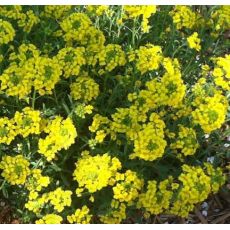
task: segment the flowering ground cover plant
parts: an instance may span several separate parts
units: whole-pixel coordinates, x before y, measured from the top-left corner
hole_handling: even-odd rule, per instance
[[[16,216],[24,223],[123,223],[132,216],[137,224],[155,215],[165,213],[186,218],[196,205],[206,200],[210,195],[218,192],[228,179],[227,176],[229,152],[229,128],[230,56],[229,51],[230,45],[227,33],[230,27],[230,6],[156,6],[0,6],[0,183],[0,197],[10,200]]]

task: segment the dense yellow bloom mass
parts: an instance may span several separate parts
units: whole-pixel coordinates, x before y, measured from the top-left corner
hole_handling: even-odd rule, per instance
[[[100,220],[102,223],[109,224],[120,224],[122,220],[125,220],[126,218],[126,205],[124,203],[120,203],[119,201],[113,199],[111,202],[111,206],[108,211],[107,214],[103,215],[100,215]]]
[[[149,32],[150,26],[148,25],[149,21],[147,20],[151,17],[150,16],[156,13],[156,6],[154,5],[144,5],[136,6],[126,5],[128,6],[124,6],[124,10],[126,14],[124,17],[125,18],[129,18],[134,19],[140,16],[142,16],[142,24],[141,22],[143,32],[145,33]]]
[[[224,123],[226,114],[227,114],[228,104],[227,100],[225,96],[218,94],[216,94],[212,97],[208,97],[204,98],[204,102],[199,105],[192,113],[192,115],[194,123],[199,124],[205,133],[209,133],[221,127],[222,124]]]
[[[195,49],[196,51],[200,51],[201,48],[200,43],[200,39],[198,37],[198,33],[196,32],[195,31],[192,35],[187,38],[187,43],[188,41],[189,46],[191,49]]]
[[[70,5],[45,5],[44,7],[44,11],[42,15],[42,16],[44,15],[46,17],[51,18],[60,19],[65,16],[66,16],[69,11],[71,10],[72,6]]]
[[[33,109],[29,107],[25,107],[22,111],[21,113],[17,111],[16,112],[13,119],[15,123],[16,127],[16,132],[24,137],[26,137],[31,134],[39,134],[40,132],[40,123],[41,119],[40,115],[40,111],[33,110]]]
[[[226,53],[225,57],[212,58],[215,63],[216,64],[214,69],[212,73],[213,77],[214,77],[214,81],[216,85],[221,87],[225,90],[230,90],[230,55],[227,55]]]
[[[31,211],[35,213],[35,214],[39,214],[44,206],[48,204],[48,205],[52,205],[55,211],[59,213],[63,211],[66,206],[68,207],[71,206],[72,198],[71,200],[72,191],[66,190],[64,190],[60,187],[55,190],[47,193],[43,193],[42,196],[38,197],[38,193],[37,195],[35,191],[35,195],[30,197],[31,198],[25,205],[26,208]],[[34,193],[34,191],[31,191],[30,194]]]
[[[135,106],[131,106],[130,108],[117,108],[117,112],[113,114],[112,113],[112,117],[113,121],[111,122],[110,129],[115,132],[121,133],[125,133],[126,134],[128,138],[132,139],[132,140],[136,138],[138,134],[138,130],[139,132],[141,128],[141,125],[137,122],[145,122],[146,120],[146,116],[145,111],[143,111],[139,109]]]
[[[125,53],[122,49],[120,45],[114,44],[109,44],[103,48],[97,55],[98,60],[101,67],[104,67],[104,69],[101,69],[100,71],[103,75],[104,71],[108,71],[109,72],[116,68],[118,66],[123,66],[126,64],[126,60]]]
[[[48,214],[44,216],[40,219],[35,222],[37,224],[60,224],[62,222],[63,218],[61,216],[54,214]]]
[[[13,185],[20,185],[24,184],[27,178],[30,173],[29,165],[30,165],[29,161],[22,156],[24,155],[18,155],[14,157],[13,157],[6,155],[2,157],[2,161],[0,163],[0,169],[4,170],[3,171],[1,174],[1,176],[5,178],[6,181]]]
[[[15,31],[11,24],[11,23],[7,22],[9,21],[5,21],[1,19],[0,20],[0,45],[9,43],[9,42],[13,40],[15,35]]]
[[[147,161],[152,161],[160,157],[164,154],[164,150],[166,146],[166,142],[164,139],[164,131],[165,125],[164,123],[157,114],[153,113],[150,118],[150,122],[147,124],[143,125],[143,126],[142,130],[137,133],[137,138],[134,139],[134,153],[133,153],[129,156],[131,160],[132,159],[137,157],[143,159]]]
[[[185,127],[181,125],[179,125],[179,128],[178,137],[177,137],[175,142],[174,142],[170,145],[171,149],[177,149],[181,151],[181,152],[184,156],[191,155],[195,154],[196,151],[199,146],[198,142],[197,144],[196,134],[195,130],[191,128]]]
[[[128,97],[129,101],[134,101],[135,105],[141,110],[146,112],[150,110],[158,107],[163,105],[167,105],[175,108],[180,107],[184,98],[186,91],[186,87],[183,82],[181,74],[180,67],[179,63],[177,59],[163,58],[162,62],[163,68],[164,66],[165,71],[164,75],[160,78],[155,78],[152,80],[147,81],[145,85],[147,89],[143,89],[139,91],[139,93],[130,94]]]
[[[0,192],[11,200],[12,208],[17,211],[21,220],[26,223],[49,224],[72,223],[80,224],[97,223],[115,224],[146,221],[151,223],[153,215],[168,214],[186,218],[198,204],[203,203],[211,195],[219,191],[226,181],[227,177],[225,170],[230,168],[222,164],[227,156],[229,146],[226,141],[228,135],[230,74],[230,55],[226,53],[228,42],[230,22],[230,6],[211,6],[207,7],[138,5],[114,6],[93,5],[85,6],[70,5],[24,6],[0,6]]]
[[[15,129],[16,129],[14,122],[14,121],[6,117],[2,117],[4,118],[0,118],[0,144],[3,143],[9,145],[14,139],[17,134],[17,133]]]
[[[48,161],[51,161],[54,157],[55,159],[55,154],[62,149],[66,149],[70,147],[74,142],[76,137],[77,137],[77,132],[75,126],[74,126],[72,121],[70,118],[64,119],[62,117],[58,116],[55,119],[50,122],[44,130],[44,132],[48,134],[45,138],[46,139],[39,139],[39,143],[38,144],[39,148],[38,152],[44,155]]]
[[[220,6],[219,9],[216,10],[212,13],[211,17],[214,21],[214,25],[216,30],[219,31],[217,30],[222,30],[229,29],[230,25],[230,7],[227,5],[223,5],[225,6]]]
[[[62,68],[65,79],[71,76],[75,76],[79,75],[81,68],[86,62],[84,55],[85,49],[84,47],[78,47],[76,48],[71,47],[60,49],[56,57],[57,61]]]
[[[67,41],[72,41],[72,40],[80,42],[83,40],[86,35],[88,29],[92,24],[91,20],[89,18],[86,14],[82,13],[72,13],[72,14],[65,18],[60,24],[60,25],[62,29],[65,33],[64,35],[64,39]]]
[[[30,60],[33,62],[35,69],[36,73],[33,84],[33,85],[36,91],[37,90],[40,95],[48,94],[52,94],[52,90],[57,82],[60,80],[60,76],[62,72],[59,64],[56,59],[53,59],[45,57],[40,57]]]
[[[117,182],[115,186],[113,188],[113,194],[114,192],[113,198],[120,201],[121,202],[128,202],[133,201],[138,197],[139,193],[140,189],[141,190],[144,183],[144,182],[142,179],[138,178],[137,173],[130,170],[128,170],[123,174],[118,173],[116,176],[116,180]]]
[[[144,46],[140,46],[140,48],[139,49],[134,51],[129,54],[129,61],[133,61],[136,62],[136,67],[141,73],[142,74],[146,73],[146,72],[158,69],[163,57],[162,55],[162,51],[160,46],[155,46],[152,44],[148,44]]]
[[[172,207],[169,211],[170,213],[184,217],[187,217],[190,211],[192,211],[197,203],[204,201],[212,191],[212,180],[209,176],[205,174],[204,170],[202,170],[202,168],[198,166],[199,167],[184,165],[182,166],[183,172],[178,178],[182,185],[181,189],[178,192]],[[211,165],[209,170],[215,172]]]
[[[27,181],[25,185],[28,190],[31,191],[41,191],[42,188],[48,186],[50,182],[50,178],[47,176],[42,176],[42,170],[38,169],[32,169],[30,175],[27,179]]]
[[[77,78],[75,82],[70,85],[71,92],[71,96],[72,96],[74,100],[83,100],[83,102],[88,102],[97,97],[99,93],[99,86],[95,81],[95,80],[87,76],[81,76]]]
[[[72,223],[81,224],[89,224],[92,217],[93,216],[89,214],[89,210],[90,211],[88,207],[87,206],[83,206],[81,209],[77,209],[73,215],[71,215],[67,216],[67,219],[69,223],[74,224]]]
[[[183,6],[177,5],[179,6],[175,6],[173,10],[169,13],[171,15],[173,19],[173,23],[176,24],[176,28],[179,30],[183,28],[183,27],[191,29],[193,28],[196,22],[196,17],[197,17],[195,13],[191,10],[189,6]]]
[[[156,181],[148,181],[147,191],[144,193],[140,194],[137,205],[138,208],[144,208],[149,212],[152,214],[157,215],[163,212],[169,208],[171,198],[172,198],[173,193],[171,189],[170,188],[172,184],[172,177],[170,177],[170,178],[160,182],[158,185]]]
[[[117,170],[121,169],[121,165],[120,161],[116,158],[115,157],[113,158],[107,154],[103,154],[103,155],[90,156],[88,155],[78,160],[76,164],[76,168],[73,174],[74,176],[74,180],[78,181],[79,188],[87,189],[90,193],[93,193],[111,184],[111,179],[114,178],[115,174],[116,174]]]
[[[51,206],[52,204],[54,208],[57,212],[62,212],[66,206],[71,206],[71,199],[72,191],[67,190],[65,191],[61,189],[63,188],[57,188],[57,189],[53,191],[46,194],[44,194],[46,201],[46,202],[50,202]]]
[[[10,96],[18,96],[20,99],[25,97],[26,96],[31,92],[32,84],[32,77],[30,73],[28,72],[23,68],[19,67],[14,63],[13,63],[6,69],[4,71],[2,75],[0,75],[0,80],[1,84],[0,86],[2,91],[5,91],[6,94]]]
[[[35,45],[31,44],[27,44],[23,43],[25,44],[20,45],[17,51],[18,52],[12,52],[10,55],[9,59],[13,61],[14,61],[20,65],[18,66],[23,66],[26,62],[27,61],[31,58],[35,58],[39,57],[40,53],[40,52]]]

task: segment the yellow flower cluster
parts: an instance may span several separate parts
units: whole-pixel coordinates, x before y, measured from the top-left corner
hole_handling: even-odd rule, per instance
[[[33,82],[34,89],[38,91],[40,95],[48,94],[52,94],[52,90],[57,82],[60,80],[60,76],[62,72],[59,63],[55,60],[57,59],[53,59],[45,57],[40,57],[30,60],[33,62],[34,66],[34,71],[36,71],[36,76]]]
[[[139,50],[131,51],[129,55],[129,60],[130,62],[134,61],[136,65],[136,68],[140,71],[142,75],[149,71],[156,70],[158,69],[163,57],[162,55],[162,51],[160,46],[155,46],[152,44],[148,44],[144,46],[140,46]]]
[[[214,81],[216,85],[221,87],[225,90],[230,90],[230,55],[227,55],[226,53],[225,57],[212,58],[215,63],[216,64],[214,69],[212,73],[213,77],[214,77]]]
[[[81,68],[86,62],[84,55],[85,49],[84,47],[79,47],[75,48],[71,47],[60,49],[56,57],[57,61],[62,68],[65,79],[71,76],[78,76],[80,72]]]
[[[137,204],[137,208],[145,208],[146,211],[152,214],[157,215],[163,212],[168,209],[170,205],[170,201],[172,197],[173,193],[170,188],[175,185],[172,181],[173,177],[170,177],[170,178],[160,182],[161,183],[157,184],[156,180],[148,181],[147,191],[144,193],[140,194],[138,200]]]
[[[26,73],[26,70],[23,68],[19,67],[15,64],[11,64],[7,69],[6,68],[1,76],[0,74],[0,79],[1,83],[0,87],[3,92],[4,90],[6,94],[10,96],[18,96],[20,99],[23,98],[28,95],[31,91],[32,84],[31,83],[31,78],[30,74]]]
[[[116,175],[116,184],[113,188],[113,194],[114,192],[113,198],[120,201],[121,202],[127,202],[129,203],[133,201],[138,197],[139,193],[139,192],[142,188],[144,184],[144,181],[138,177],[136,172],[129,170],[127,170],[124,174],[118,173]]]
[[[176,149],[180,150],[183,155],[186,156],[195,154],[196,151],[199,146],[199,145],[196,138],[196,134],[195,130],[191,128],[185,127],[183,125],[179,125],[179,129],[178,136],[176,139],[176,141],[171,144],[170,147],[172,149]]]
[[[187,40],[188,44],[191,49],[195,49],[196,51],[200,51],[201,48],[200,43],[200,39],[198,37],[198,33],[196,32],[195,31],[192,35],[187,38]]]
[[[85,114],[91,114],[93,109],[93,106],[91,105],[86,105],[83,103],[81,103],[77,105],[75,111],[75,112],[77,116],[83,118],[83,119],[85,118]]]
[[[192,29],[194,26],[196,22],[197,17],[196,13],[195,13],[191,10],[189,6],[184,6],[176,5],[173,10],[169,13],[172,17],[173,19],[173,23],[177,26],[175,27],[179,30],[183,28],[187,28]]]
[[[29,107],[25,107],[22,111],[21,113],[17,111],[16,112],[13,119],[15,123],[16,131],[16,133],[21,135],[24,137],[26,137],[31,134],[39,134],[40,132],[40,123],[41,119],[40,115],[40,111],[34,110],[33,109]]]
[[[211,189],[213,193],[217,193],[221,187],[225,183],[226,179],[226,174],[225,176],[221,168],[219,167],[215,169],[213,167],[210,163],[204,163],[204,164],[206,168],[207,174],[211,179]]]
[[[141,127],[141,125],[137,122],[145,122],[147,118],[146,119],[146,114],[135,106],[131,106],[130,108],[117,108],[117,112],[111,115],[113,120],[110,125],[110,128],[113,132],[124,133],[126,134],[128,138],[133,139],[137,137],[137,132],[140,131]]]
[[[193,121],[195,124],[199,124],[205,133],[210,133],[214,130],[220,128],[223,123],[224,123],[226,114],[227,114],[228,104],[226,97],[218,93],[217,93],[212,97],[207,97],[203,99],[203,103],[200,104],[192,113]]]
[[[186,87],[183,82],[181,75],[180,67],[179,63],[177,59],[164,58],[162,63],[166,71],[162,78],[158,79],[154,78],[153,80],[147,81],[145,85],[146,85],[147,89],[140,90],[138,95],[134,94],[129,96],[129,100],[134,102],[136,106],[141,107],[146,111],[151,109],[156,108],[162,105],[166,105],[171,106],[175,108],[181,106],[182,101],[185,95]]]
[[[16,20],[19,27],[22,27],[24,32],[29,33],[34,25],[38,24],[40,21],[39,17],[34,14],[33,10],[29,10],[24,13],[22,11],[22,6],[16,5],[14,6],[1,6],[0,10],[0,14],[1,16]]]
[[[143,128],[137,133],[137,137],[134,140],[134,153],[130,154],[129,159],[133,159],[137,157],[143,159],[147,161],[152,161],[162,156],[167,143],[164,139],[164,132],[165,124],[156,113],[152,113],[150,117],[150,122],[147,124],[143,125]]]
[[[1,119],[0,117],[0,144],[4,143],[5,144],[9,145],[14,139],[17,134],[15,128],[16,130],[13,119],[10,119],[6,117],[2,117]]]
[[[29,60],[31,58],[38,58],[40,54],[40,52],[35,45],[31,44],[26,44],[24,43],[20,45],[16,53],[15,51],[11,53],[9,58],[10,60],[15,62],[18,63],[19,66],[23,66],[27,60]]]
[[[40,21],[40,20],[35,14],[32,10],[28,10],[28,11],[25,12],[27,13],[21,14],[20,18],[17,22],[19,27],[23,27],[23,31],[27,33],[29,33],[34,25],[38,24]]]
[[[61,223],[63,219],[61,216],[54,214],[48,214],[44,216],[40,219],[35,222],[37,224],[61,224]]]
[[[10,119],[6,117],[0,118],[0,143],[3,143],[9,145],[14,139],[17,135],[21,135],[24,137],[26,137],[31,134],[39,134],[40,132],[40,123],[41,119],[40,115],[40,111],[33,110],[33,109],[29,107],[25,107],[22,111],[22,112],[17,111],[12,119]]]
[[[62,212],[65,206],[71,206],[71,198],[72,192],[68,190],[66,191],[62,190],[61,188],[57,188],[57,189],[53,191],[48,193],[49,194],[45,194],[46,198],[46,202],[50,202],[50,204],[52,204],[54,208],[57,212]]]
[[[60,76],[62,73],[60,66],[55,58],[51,58],[39,56],[39,52],[33,44],[26,45],[24,44],[19,47],[18,54],[14,53],[11,54],[10,59],[14,61],[7,69],[5,69],[2,75],[0,75],[1,86],[1,90],[5,91],[8,95],[13,96],[18,96],[20,99],[25,97],[31,92],[32,86],[41,95],[47,94],[51,94],[54,87],[56,83],[60,80]]]
[[[48,186],[50,182],[50,178],[47,176],[42,176],[42,170],[38,169],[33,169],[32,171],[31,169],[30,175],[27,179],[25,186],[29,191],[41,191],[42,188]]]
[[[99,86],[95,81],[95,80],[87,76],[81,76],[77,78],[75,82],[70,85],[71,92],[71,96],[72,96],[74,100],[81,100],[84,102],[88,102],[96,98],[99,94]]]
[[[212,14],[211,17],[214,21],[214,24],[215,28],[217,31],[221,30],[225,30],[229,29],[230,25],[230,7],[226,5],[222,6],[220,6],[219,9],[215,10]]]
[[[92,217],[93,216],[89,214],[89,210],[90,211],[88,207],[84,205],[81,209],[77,209],[73,215],[71,215],[67,216],[67,219],[69,223],[74,224],[72,223],[81,224],[89,224]]]
[[[106,224],[117,224],[121,223],[121,221],[126,219],[126,205],[124,203],[120,203],[119,201],[113,199],[111,202],[111,206],[107,214],[103,215],[100,215],[100,221]]]
[[[8,44],[11,41],[13,41],[15,35],[15,31],[11,24],[7,21],[5,21],[1,19],[0,20],[0,45],[4,44]]]
[[[3,171],[1,174],[1,176],[5,178],[6,181],[13,185],[23,185],[26,181],[27,177],[30,173],[29,165],[30,165],[29,161],[26,159],[25,159],[23,155],[18,155],[14,157],[13,157],[6,155],[2,157],[2,161],[0,163],[0,169],[4,170]]]
[[[144,33],[148,33],[150,28],[149,24],[148,26],[149,21],[147,20],[151,17],[150,16],[156,13],[156,6],[154,5],[150,5],[136,6],[126,5],[128,6],[124,6],[124,10],[126,14],[124,17],[125,18],[129,18],[134,19],[138,17],[142,16],[142,23],[141,21],[142,30]]]
[[[55,154],[62,149],[67,149],[74,143],[75,139],[77,136],[77,132],[75,127],[71,119],[70,118],[64,119],[62,117],[58,116],[53,120],[44,128],[44,132],[48,134],[44,139],[40,138],[38,144],[39,148],[38,152],[46,157],[47,161],[51,161],[55,158]]]
[[[124,66],[126,63],[126,58],[125,53],[122,49],[120,45],[114,44],[109,44],[103,48],[97,55],[98,61],[99,61],[99,65],[104,68],[99,71],[99,74],[103,74],[106,71],[110,72],[111,71],[117,67],[120,66]]]
[[[65,41],[76,41],[80,43],[84,40],[88,33],[88,29],[92,26],[92,22],[91,21],[87,15],[83,13],[72,13],[72,14],[65,18],[61,21],[60,25],[63,31],[65,32],[64,37]]]
[[[15,19],[19,19],[22,13],[21,10],[22,12],[22,6],[18,5],[5,6],[1,5],[0,8],[0,15],[5,17],[8,18]]]
[[[91,193],[93,193],[105,187],[114,183],[112,179],[114,178],[117,171],[117,170],[121,169],[121,165],[120,161],[116,158],[115,157],[113,158],[107,154],[102,154],[104,155],[98,155],[94,156],[86,155],[77,161],[76,166],[76,168],[73,174],[74,175],[74,179],[78,182],[79,187],[76,191],[76,192],[79,196],[85,188],[86,189]]]
[[[109,124],[110,120],[106,117],[102,116],[98,114],[95,114],[93,118],[93,122],[92,123],[90,127],[89,125],[89,130],[92,132],[96,132],[97,130],[102,129],[102,126],[104,126],[108,124]]]
[[[109,6],[105,5],[89,5],[87,6],[86,7],[86,11],[91,14],[95,16],[102,16],[109,8]]]
[[[198,167],[192,166],[184,165],[182,166],[183,172],[178,178],[178,180],[182,183],[182,187],[181,188],[177,194],[173,203],[172,208],[170,208],[169,213],[183,217],[187,217],[189,213],[189,212],[193,210],[195,205],[196,204],[205,200],[211,192],[211,178],[207,175],[205,173],[202,169],[201,167],[197,166]]]
[[[51,204],[53,207],[55,211],[59,212],[59,213],[63,211],[66,206],[71,206],[71,198],[72,192],[68,190],[65,191],[60,188],[60,187],[55,190],[47,193],[42,194],[42,196],[40,197],[36,196],[32,197],[31,198],[25,205],[26,208],[31,211],[38,215],[39,214],[40,214],[42,208],[47,204]]]
[[[45,5],[44,8],[44,13],[43,11],[41,15],[49,18],[61,19],[65,16],[66,16],[69,11],[71,10],[72,6],[70,5]]]

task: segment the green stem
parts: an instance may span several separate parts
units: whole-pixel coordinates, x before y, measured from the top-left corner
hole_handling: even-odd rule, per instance
[[[36,92],[35,88],[33,92],[32,103],[32,107],[34,110],[35,106],[36,96]]]

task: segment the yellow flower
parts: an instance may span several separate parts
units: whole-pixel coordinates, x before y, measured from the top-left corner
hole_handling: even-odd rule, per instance
[[[65,78],[69,78],[71,76],[78,76],[80,72],[82,66],[86,64],[86,61],[84,56],[85,50],[85,48],[83,47],[79,47],[75,48],[71,47],[67,47],[60,50],[55,58],[57,62],[61,67]]]
[[[16,132],[24,137],[26,137],[31,134],[39,134],[40,132],[40,123],[41,119],[40,115],[40,111],[33,110],[33,109],[29,107],[25,107],[20,114],[17,110],[14,116],[13,120],[15,123],[16,128]]]
[[[113,199],[111,202],[110,207],[105,215],[100,215],[100,221],[106,224],[117,224],[121,223],[121,221],[126,219],[126,205],[124,203],[120,203],[119,201]]]
[[[136,68],[140,71],[142,75],[149,71],[156,70],[158,69],[163,57],[162,55],[162,51],[160,46],[155,46],[152,44],[148,44],[144,46],[140,46],[140,48],[139,49],[134,51],[129,54],[129,61],[133,61],[136,62]]]
[[[122,49],[120,45],[114,44],[109,44],[103,48],[102,49],[96,56],[99,62],[99,65],[103,67],[104,67],[103,71],[107,71],[109,72],[116,68],[118,66],[123,66],[126,64],[126,60],[125,53]]]
[[[0,143],[3,143],[9,145],[14,139],[17,134],[16,129],[16,127],[13,120],[6,118],[8,117],[2,117],[4,118],[0,118]]]
[[[69,118],[65,119],[61,118],[63,117],[57,116],[54,120],[50,121],[46,128],[45,127],[44,132],[48,134],[45,138],[46,139],[39,139],[39,143],[38,144],[39,148],[38,152],[46,157],[47,161],[51,161],[54,157],[55,159],[55,154],[62,149],[68,149],[75,141],[76,136],[77,138],[77,132],[75,127],[71,119]]]
[[[71,215],[67,216],[67,219],[69,223],[74,224],[72,223],[81,224],[89,224],[92,217],[92,215],[89,215],[89,211],[90,211],[88,207],[84,205],[81,209],[77,209],[73,215]]]
[[[191,49],[195,49],[196,51],[200,51],[201,48],[200,43],[200,39],[198,37],[198,33],[196,32],[195,31],[192,35],[187,38],[187,43],[188,41],[189,46]]]
[[[70,85],[71,92],[71,96],[72,96],[74,100],[83,100],[83,102],[88,102],[96,98],[99,94],[99,85],[91,78],[87,76],[80,76],[82,77],[78,77],[75,82]]]
[[[4,170],[3,171],[1,175],[6,179],[6,181],[13,185],[21,185],[25,183],[28,176],[29,176],[30,172],[29,166],[30,164],[28,160],[23,157],[23,155],[18,155],[14,157],[8,156],[7,155],[2,157],[2,161],[0,163],[0,169]]]
[[[1,19],[0,20],[0,45],[4,44],[8,44],[11,41],[13,41],[15,35],[15,31],[11,24],[7,21],[5,21]]]
[[[54,214],[48,214],[44,216],[40,219],[35,222],[37,224],[61,224],[61,223],[63,219],[61,216]]]
[[[102,155],[97,155],[93,157],[88,155],[78,160],[76,164],[76,168],[73,174],[74,176],[74,180],[78,181],[79,187],[79,188],[83,188],[87,189],[90,193],[94,193],[98,190],[100,190],[104,187],[108,186],[110,182],[110,179],[115,176],[117,170],[121,169],[121,165],[120,161],[116,158],[112,158],[108,154],[104,154]]]
[[[113,194],[114,192],[113,198],[120,201],[121,202],[127,202],[129,203],[137,198],[139,194],[139,192],[142,188],[144,184],[144,182],[142,179],[138,178],[137,173],[130,170],[128,170],[124,173],[124,177],[117,180],[118,179],[117,175],[116,174],[116,179],[117,181],[115,186],[113,188]]]
[[[182,6],[178,5],[174,7],[174,8],[169,14],[173,19],[173,23],[176,24],[176,28],[179,30],[183,28],[183,27],[187,28],[192,29],[196,23],[197,15],[191,10],[189,6]]]

